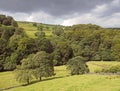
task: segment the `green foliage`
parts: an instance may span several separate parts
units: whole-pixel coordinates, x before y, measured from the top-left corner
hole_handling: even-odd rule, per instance
[[[24,59],[20,62],[22,62],[21,66],[20,64],[15,71],[16,75],[16,80],[20,82],[29,84],[32,79],[33,79],[32,74],[32,59],[30,59],[34,56],[32,55],[31,54],[28,58]]]
[[[15,27],[18,27],[18,25],[16,21],[12,20],[11,25]]]
[[[59,36],[63,34],[64,32],[63,28],[60,26],[56,26],[52,32],[53,34]]]
[[[0,71],[3,71],[4,67],[3,65],[3,61],[4,60],[0,59]]]
[[[4,70],[14,70],[16,68],[17,64],[17,60],[18,54],[14,53],[12,54],[11,55],[11,56],[6,57],[4,66]]]
[[[85,59],[79,56],[75,57],[69,60],[67,64],[67,69],[71,71],[71,75],[77,75],[84,74],[89,72],[88,66],[86,64],[84,60],[85,60]]]
[[[18,43],[17,51],[18,55],[18,59],[17,59],[19,62],[19,64],[21,59],[22,61],[22,59],[27,57],[29,55],[33,53],[36,53],[37,51],[37,47],[34,39],[25,37],[24,37],[20,39]]]
[[[58,61],[56,63],[56,65],[62,65],[67,63],[69,59],[73,57],[73,51],[71,47],[69,46],[67,42],[61,42],[57,44],[56,47],[56,48],[53,54],[54,56],[54,60]]]
[[[102,28],[99,26],[91,24],[82,24],[70,26],[64,27],[66,26],[55,25],[43,24],[28,22],[20,22],[18,23],[21,28],[18,27],[17,23],[12,17],[3,15],[0,15],[0,58],[1,62],[0,62],[2,71],[3,70],[14,70],[12,69],[16,67],[11,64],[19,65],[21,60],[28,57],[28,55],[36,53],[41,51],[45,51],[46,53],[50,53],[50,59],[54,61],[54,65],[62,65],[67,63],[69,59],[79,56],[83,57],[86,61],[92,61],[90,60],[101,61],[120,61],[120,36],[120,31],[113,29],[108,29]],[[17,55],[15,59],[17,61],[12,61],[11,57],[15,58],[12,55],[14,54],[17,53]],[[39,28],[39,30],[36,29]]]
[[[18,28],[17,23],[11,16],[0,15],[0,25],[1,23],[0,30],[0,62],[1,60],[0,64],[1,66],[0,70],[1,69],[0,71],[7,70],[13,70],[17,67],[15,66],[21,62],[18,62],[20,58],[19,54],[20,56],[20,54],[18,50],[18,44],[21,39],[21,38],[26,37],[26,35],[23,30],[22,28]],[[15,54],[18,53],[17,55]]]
[[[35,77],[36,78],[40,80],[41,82],[43,76],[44,77],[49,77],[54,75],[54,71],[53,62],[50,60],[49,55],[50,54],[48,54],[43,51],[42,51],[40,52],[39,52],[36,54],[35,55],[33,58],[34,60],[33,59],[34,63],[33,64],[35,68],[34,67],[33,73]]]
[[[100,72],[107,73],[120,73],[120,65],[115,65],[117,66],[112,66],[107,68],[103,68]]]
[[[19,35],[23,37],[27,37],[27,36],[23,28],[17,28],[15,32],[14,33],[14,34]]]
[[[40,37],[40,35],[37,39],[36,37],[35,40],[38,52],[39,51],[46,51],[48,53],[52,53],[53,51],[53,47],[50,40],[46,38],[43,36]]]
[[[45,32],[37,32],[36,31],[35,36],[39,38],[44,38],[45,36]]]
[[[47,52],[42,51],[40,52],[39,52],[35,54],[30,55],[25,59],[22,60],[21,62],[22,62],[21,66],[18,67],[16,71],[16,80],[20,82],[24,82],[22,83],[27,82],[25,83],[29,84],[31,79],[34,77],[37,79],[39,78],[40,82],[42,79],[42,77],[49,77],[54,75],[54,69],[53,62],[50,60],[49,55],[50,54],[45,53]]]
[[[119,85],[120,83],[120,76],[116,75],[106,75],[90,74],[79,75],[73,76],[69,76],[69,72],[70,71],[66,70],[66,66],[57,66],[56,65],[55,70],[56,75],[52,77],[45,79],[47,78],[43,78],[44,81],[38,82],[34,78],[31,82],[36,84],[31,84],[27,86],[22,86],[22,84],[16,81],[14,77],[14,73],[12,71],[4,72],[0,72],[0,89],[5,88],[13,87],[15,86],[19,86],[20,84],[20,87],[12,88],[7,91],[29,91],[33,90],[34,91],[38,91],[38,88],[41,91],[48,91],[49,88],[49,91],[75,91],[73,90],[80,91],[119,91],[120,87]],[[119,62],[102,62],[104,64],[119,64]],[[102,63],[100,62],[91,62],[89,63],[93,63],[97,64]],[[90,66],[89,64],[88,67]],[[94,66],[93,64],[92,66]]]
[[[17,35],[15,34],[11,37],[10,38],[9,45],[8,45],[11,49],[12,50],[16,50],[18,46],[18,42],[19,42],[21,38],[22,40],[22,36],[21,35]]]
[[[1,25],[6,17],[5,15],[0,15],[0,23]]]
[[[33,79],[32,78],[31,74],[32,74],[30,69],[24,69],[24,67],[22,68],[18,66],[16,70],[15,69],[16,75],[16,80],[23,83],[29,84],[31,82],[29,81]],[[24,59],[23,61],[25,61]]]
[[[118,40],[119,43],[117,43],[113,46],[112,47],[112,51],[113,49],[112,53],[115,58],[115,60],[116,60],[120,61],[120,44],[119,45],[120,42],[119,42],[120,40]]]
[[[7,40],[14,34],[15,30],[15,28],[13,27],[4,27],[1,29],[3,29],[2,33],[1,38]]]
[[[5,19],[3,22],[3,25],[9,26],[10,24],[9,20]]]
[[[72,28],[74,31],[85,30],[97,30],[101,29],[101,27],[97,25],[89,24],[76,24],[78,25],[73,25]]]
[[[17,22],[13,19],[14,18],[10,16],[0,15],[0,24],[2,24],[6,26],[11,26],[11,25],[15,27],[19,27],[18,26]]]
[[[43,31],[43,27],[41,23],[38,27],[39,32],[40,31]]]
[[[37,27],[37,23],[33,23],[33,26]]]
[[[73,50],[74,56],[81,56],[85,58],[86,58],[87,61],[93,61],[91,60],[102,61],[100,60],[106,61],[119,60],[119,51],[120,53],[119,49],[120,49],[117,45],[119,45],[118,41],[119,42],[120,42],[119,40],[119,36],[120,32],[116,30],[112,31],[114,30],[105,29],[98,27],[97,29],[97,26],[93,25],[85,25],[81,24],[83,25],[78,25],[72,26],[70,31],[65,33],[64,36],[65,39],[69,41],[70,41],[70,45],[71,45]]]
[[[32,49],[29,49],[33,47],[34,49],[35,43],[34,39],[30,38],[27,38],[25,37],[21,39],[18,44],[18,49],[19,51],[23,51],[27,54],[28,53],[36,51]]]
[[[1,39],[0,37],[0,53],[1,55],[4,51],[5,53],[5,49],[7,46],[7,41],[5,39]]]

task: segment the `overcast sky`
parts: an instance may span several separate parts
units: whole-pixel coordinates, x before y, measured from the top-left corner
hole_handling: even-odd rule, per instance
[[[81,24],[86,24],[90,23],[99,25],[103,27],[120,27],[120,0],[0,0],[0,14],[5,14],[11,16],[13,16],[16,20],[21,21],[30,21],[43,23],[56,24],[66,25]]]

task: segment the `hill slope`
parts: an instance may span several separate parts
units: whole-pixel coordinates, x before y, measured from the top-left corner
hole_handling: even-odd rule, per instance
[[[44,78],[43,81],[39,82],[35,80],[31,83],[35,83],[27,86],[22,86],[15,88],[13,88],[6,91],[120,91],[120,76],[114,75],[105,75],[93,74],[89,74],[81,75],[71,76],[69,75],[69,71],[66,70],[66,66],[57,66],[59,67],[55,67],[55,70],[56,76],[48,78]],[[0,73],[0,78],[5,79],[1,81],[0,88],[4,88],[12,86],[20,85],[19,83],[14,80],[14,76],[13,76],[12,72],[2,72],[4,73]],[[90,69],[92,72],[94,67],[94,69],[98,68],[97,65],[96,66],[96,67],[92,65],[95,64],[99,64],[103,65],[107,64],[107,62],[103,63],[105,62],[99,63],[101,62],[89,62],[88,64],[90,68]],[[117,65],[115,64],[120,64],[119,62],[109,62],[108,65],[112,64]],[[4,83],[6,83],[6,85],[1,85]],[[5,87],[2,87],[3,86]]]

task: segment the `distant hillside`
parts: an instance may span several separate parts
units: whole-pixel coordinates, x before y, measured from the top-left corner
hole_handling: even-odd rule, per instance
[[[120,61],[120,33],[119,29],[113,29],[103,28],[97,25],[91,24],[79,24],[71,26],[65,26],[57,25],[45,24],[33,22],[16,22],[12,17],[3,15],[0,15],[0,71],[8,70],[12,70],[16,68],[17,65],[21,64],[21,60],[28,57],[30,54],[34,54],[41,51],[44,51],[50,54],[51,59],[49,59],[54,61],[54,65],[63,65],[68,63],[69,59],[79,56],[82,57],[87,61]]]
[[[52,35],[53,30],[58,26],[64,28],[64,26],[58,25],[45,24],[41,23],[31,22],[22,21],[18,21],[18,23],[19,27],[23,28],[28,36],[32,38],[33,37],[35,37],[35,33],[38,32],[39,32],[39,27],[41,27],[43,32],[47,33],[46,34],[47,37],[48,35],[48,37]]]

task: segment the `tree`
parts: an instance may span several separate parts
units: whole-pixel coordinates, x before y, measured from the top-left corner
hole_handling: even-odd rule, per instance
[[[20,39],[18,43],[17,51],[18,55],[18,59],[19,63],[21,59],[22,60],[24,58],[29,57],[27,56],[33,53],[36,53],[37,52],[37,48],[36,45],[35,40],[31,38],[24,37]]]
[[[0,72],[3,71],[4,66],[3,65],[3,60],[0,59]]]
[[[52,33],[58,36],[62,35],[64,32],[63,28],[60,26],[56,26],[58,27],[55,27]]]
[[[33,71],[32,68],[32,59],[33,55],[30,55],[28,58],[24,59],[20,62],[22,62],[22,64],[16,67],[18,68],[15,70],[16,76],[16,80],[20,82],[29,84],[32,79],[33,79],[32,72]]]
[[[0,37],[0,54],[3,54],[4,53],[7,46],[7,41],[5,39],[1,39]]]
[[[15,27],[18,27],[18,25],[16,21],[12,20],[11,25]]]
[[[88,67],[85,62],[83,57],[79,56],[75,57],[69,60],[67,64],[67,69],[71,71],[71,75],[78,75],[88,73],[89,71]]]
[[[58,59],[58,63],[61,63],[56,65],[66,64],[67,63],[69,59],[73,57],[73,50],[72,49],[67,42],[62,42],[58,43],[54,52],[54,56],[57,61]]]
[[[41,32],[37,32],[36,31],[35,36],[39,38],[44,38],[45,36],[45,32],[39,31]]]
[[[19,40],[23,38],[21,37],[23,36],[19,35],[14,34],[11,38],[10,36],[9,43],[9,45],[8,45],[11,49],[12,50],[16,50],[18,46],[18,42],[21,41]]]
[[[0,15],[0,24],[2,24],[4,19],[6,19],[6,16],[4,15]]]
[[[11,24],[14,19],[12,18],[14,17],[8,16],[6,17],[9,22],[9,25],[11,25]]]
[[[16,74],[17,72],[16,76],[16,80],[20,82],[29,84],[30,82],[31,79],[32,81],[31,71],[28,69],[24,70],[21,68],[17,67]],[[18,71],[18,69],[19,69],[19,70]]]
[[[9,20],[8,19],[4,19],[3,21],[3,25],[9,26],[10,24]]]
[[[14,70],[16,68],[17,64],[17,60],[18,54],[14,53],[12,54],[11,55],[11,56],[6,57],[4,65],[4,70]]]
[[[114,56],[116,61],[120,61],[120,44],[117,44],[112,47],[113,51],[113,53],[112,53]]]
[[[3,39],[4,39],[8,41],[10,37],[14,34],[15,28],[13,27],[3,27],[3,31],[1,37]]]
[[[16,28],[16,32],[15,30],[14,34],[19,35],[21,35],[23,37],[27,37],[27,36],[23,28]]]
[[[33,23],[33,26],[36,27],[37,27],[37,23]]]
[[[34,60],[34,64],[35,70],[34,68],[33,73],[36,79],[37,78],[38,80],[38,77],[41,82],[43,76],[44,77],[49,77],[54,75],[54,68],[53,63],[49,58],[49,54],[43,51],[39,52],[36,54],[35,55],[33,58]]]
[[[85,46],[85,47],[82,52],[82,56],[85,58],[86,58],[87,61],[90,61],[92,58],[94,54],[94,50],[93,52],[89,46]]]
[[[53,51],[53,47],[50,40],[42,36],[43,37],[39,37],[35,39],[36,44],[38,52],[39,51],[44,51],[48,53],[52,53]]]
[[[41,23],[38,27],[38,30],[43,31],[43,27]]]
[[[16,75],[16,79],[17,81],[29,84],[30,82],[33,78],[34,76],[37,80],[39,77],[40,82],[42,79],[42,77],[49,77],[54,75],[54,68],[52,60],[50,60],[49,55],[50,54],[45,53],[47,52],[42,51],[40,52],[39,52],[35,54],[31,54],[26,58],[21,61],[22,63],[20,66],[19,65],[15,71]]]

